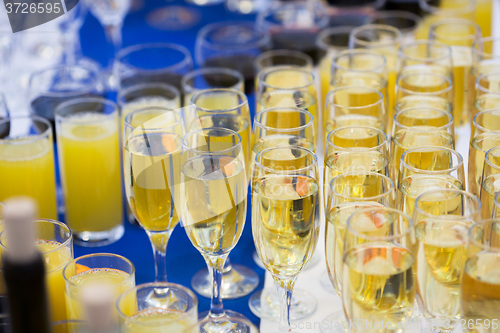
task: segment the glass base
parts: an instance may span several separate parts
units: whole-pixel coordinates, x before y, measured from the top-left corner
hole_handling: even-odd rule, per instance
[[[329,315],[324,319],[323,319],[321,323],[320,328],[321,333],[349,333],[350,331],[349,326],[345,318],[345,315],[343,311],[339,311]]]
[[[325,270],[321,275],[320,279],[320,283],[324,290],[330,292],[328,293],[336,294],[336,291],[332,284],[327,272]]]
[[[320,256],[318,255],[313,255],[313,256],[306,266],[305,265],[304,270],[306,270],[310,269],[318,264],[320,260]],[[265,267],[262,262],[256,251],[254,251],[252,257],[254,261],[257,265],[263,269],[265,269]]]
[[[223,299],[233,299],[243,297],[248,295],[256,289],[260,280],[258,275],[254,271],[243,265],[231,264],[232,269],[222,274],[221,294]],[[211,298],[213,285],[212,278],[207,269],[202,269],[193,276],[191,283],[192,288],[199,294],[204,297]]]
[[[234,333],[247,332],[248,328],[244,325],[237,321],[232,321],[232,319],[239,319],[248,320],[245,316],[239,313],[228,310],[224,310],[224,315],[219,319],[214,319],[210,321],[200,325],[199,332],[208,333]],[[209,311],[204,312],[199,314],[199,319],[201,320],[209,318]]]
[[[147,15],[146,22],[152,27],[161,30],[175,31],[188,29],[194,27],[200,20],[201,16],[199,12],[193,8],[171,5],[173,6],[167,6],[153,11]]]
[[[73,235],[74,240],[74,244],[85,247],[96,247],[108,245],[117,241],[123,236],[124,232],[124,226],[121,224],[116,227],[112,229],[106,231],[98,232],[74,232]]]
[[[249,304],[250,310],[259,318],[279,321],[280,313],[280,303],[279,296],[275,288],[270,288],[261,290],[255,293],[250,297]],[[313,295],[308,292],[298,289],[293,291],[292,302],[290,313],[290,320],[300,320],[313,314],[316,310],[317,306],[317,302]]]

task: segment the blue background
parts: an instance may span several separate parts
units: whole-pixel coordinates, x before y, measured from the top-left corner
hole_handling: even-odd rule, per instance
[[[149,42],[167,42],[181,44],[188,48],[193,56],[196,34],[201,27],[212,22],[226,20],[255,20],[253,15],[240,15],[227,11],[224,5],[217,5],[200,7],[180,1],[142,0],[142,8],[132,10],[125,20],[123,31],[123,46]],[[145,233],[141,228],[133,226],[125,222],[125,234],[119,241],[111,245],[97,248],[86,248],[75,245],[75,257],[90,253],[101,252],[115,253],[125,256],[133,262],[136,268],[136,284],[154,281],[154,265],[152,248]],[[188,239],[182,227],[178,224],[173,233],[167,251],[167,273],[169,282],[179,283],[190,288],[190,282],[193,275],[199,270],[206,267],[204,260]],[[172,5],[185,6],[195,10],[199,16],[200,21],[194,26],[185,30],[171,31],[159,30],[149,26],[146,20],[149,13],[154,9]],[[89,13],[81,30],[82,51],[84,55],[97,61],[103,66],[107,66],[112,56],[112,47],[107,43],[103,28],[95,18]],[[242,237],[230,256],[232,262],[242,264],[252,269],[259,275],[261,282],[257,290],[263,288],[264,276],[264,270],[257,266],[252,258],[254,247],[251,231],[250,210],[248,208],[246,224]],[[250,312],[248,305],[249,296],[234,300],[224,300],[224,308],[232,310],[243,314],[258,326],[260,320]],[[199,301],[199,312],[208,311],[210,306],[210,300],[197,294]],[[253,115],[254,104],[253,96],[249,96],[250,107]]]

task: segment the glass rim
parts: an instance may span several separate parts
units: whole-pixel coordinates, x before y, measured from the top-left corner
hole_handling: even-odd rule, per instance
[[[333,48],[344,48],[343,52],[348,49],[349,45],[346,46],[332,45],[325,42],[325,38],[332,37],[330,36],[346,35],[348,40],[351,32],[356,26],[343,25],[341,26],[331,27],[321,30],[316,39],[316,46],[323,50],[323,51],[327,51]]]
[[[492,72],[482,74],[477,77],[475,83],[475,89],[480,91],[484,93],[499,94],[500,94],[500,90],[498,91],[493,91],[481,85],[480,82],[484,79],[490,77],[499,77],[499,81],[500,79],[500,69],[497,70]]]
[[[314,127],[314,119],[312,114],[307,110],[294,107],[273,107],[271,108],[262,109],[262,110],[255,114],[254,119],[254,128],[258,127],[264,130],[270,130],[282,132],[291,132],[305,129],[309,127]],[[292,112],[304,114],[305,116],[310,117],[306,124],[296,127],[290,127],[282,128],[272,127],[267,125],[263,125],[258,119],[259,117],[268,112],[288,112],[288,113]]]
[[[447,40],[453,41],[457,41],[468,40],[472,39],[473,43],[479,39],[481,35],[481,30],[478,24],[471,20],[464,19],[460,18],[443,18],[433,23],[430,28],[429,36],[433,38],[443,38]],[[465,36],[448,36],[444,37],[443,35],[436,32],[436,29],[440,27],[447,25],[456,25],[463,26],[465,25],[470,27],[474,30]]]
[[[442,174],[446,174],[450,173],[454,171],[458,171],[463,165],[464,161],[462,155],[457,151],[453,149],[447,147],[439,146],[435,146],[425,145],[427,146],[422,146],[414,148],[409,149],[402,154],[401,159],[401,170],[403,167],[411,171],[418,172],[418,174],[435,175]],[[435,151],[437,150],[446,151],[450,153],[458,158],[458,163],[450,168],[441,170],[430,170],[420,169],[416,167],[411,166],[407,163],[406,158],[409,154],[418,152],[419,151]]]
[[[46,223],[60,227],[65,230],[68,234],[68,239],[66,239],[63,243],[57,242],[60,244],[56,247],[47,251],[40,251],[41,254],[46,254],[54,252],[69,246],[73,239],[73,233],[72,231],[66,224],[56,220],[43,218],[38,218],[33,221],[35,224]],[[8,251],[8,247],[4,245],[2,241],[3,237],[1,236],[5,233],[5,229],[0,232],[0,248],[6,251]],[[37,240],[41,240],[38,238],[37,236]]]
[[[399,49],[399,57],[402,58],[413,61],[417,61],[422,62],[431,60],[432,61],[438,61],[446,59],[450,59],[452,62],[452,56],[451,47],[444,43],[434,40],[425,39],[423,40],[417,40],[410,42],[402,44]],[[427,55],[430,52],[429,47],[438,47],[442,50],[446,50],[445,55],[439,57],[425,58],[407,55],[404,51],[410,48],[417,48],[422,45],[427,45],[427,50],[428,48]]]
[[[495,58],[500,58],[500,53],[498,52],[494,52],[494,51],[493,47],[491,52],[488,52],[484,50],[484,44],[490,42],[496,42],[500,43],[500,37],[488,36],[490,37],[484,37],[480,38],[475,41],[474,42],[472,48],[473,54],[473,58],[474,60],[476,54],[482,56],[487,56],[488,58],[486,59]],[[483,49],[481,50],[478,49],[479,46],[483,46]],[[479,60],[483,60],[485,59],[481,59]]]
[[[350,172],[344,172],[338,175],[331,180],[329,184],[329,190],[335,197],[339,197],[346,200],[357,199],[353,201],[365,202],[366,201],[375,201],[379,199],[383,198],[389,195],[395,191],[394,182],[387,176],[383,174],[377,172],[367,171],[352,171]],[[382,193],[369,197],[358,198],[343,194],[336,191],[336,184],[339,180],[348,176],[371,176],[382,179],[385,185],[389,185],[386,190]],[[342,188],[346,188],[346,185],[343,185]]]
[[[133,126],[130,122],[132,117],[137,114],[141,113],[145,113],[147,111],[164,111],[159,116],[168,113],[174,114],[177,119],[176,119],[175,123],[167,126],[157,127],[151,127],[141,129],[147,131],[159,131],[164,130],[175,127],[181,125],[182,127],[182,116],[176,110],[163,107],[146,107],[144,108],[140,108],[131,112],[127,114],[124,120],[124,127],[134,130],[140,128],[140,126]]]
[[[392,26],[384,24],[366,24],[356,28],[351,31],[350,40],[350,45],[361,45],[370,49],[384,47],[388,47],[397,45],[399,49],[399,44],[401,43],[402,37],[400,30]],[[383,31],[393,35],[393,39],[389,41],[374,42],[366,41],[360,39],[355,35],[366,31]]]
[[[478,197],[466,191],[457,189],[446,189],[442,188],[444,189],[439,189],[430,191],[426,191],[420,194],[415,200],[414,211],[414,215],[419,214],[426,216],[428,218],[446,220],[455,220],[459,216],[464,219],[469,219],[473,220],[472,217],[480,215],[481,209],[481,203]],[[464,215],[436,215],[428,213],[422,210],[419,204],[425,196],[434,195],[437,193],[441,193],[443,192],[450,193],[454,193],[463,197],[465,197],[471,200],[477,204],[477,208],[471,211],[473,212]]]
[[[91,258],[104,257],[110,257],[121,260],[127,264],[131,267],[131,272],[129,273],[120,270],[128,276],[133,276],[136,270],[131,260],[121,255],[116,254],[112,253],[108,253],[102,252],[104,253],[94,253],[88,254],[75,258],[64,267],[62,274],[64,279],[66,283],[68,283],[73,286],[78,286],[74,282],[70,281],[71,277],[78,275],[78,274],[73,275],[68,278],[66,273],[69,266],[73,264],[76,265],[79,260]],[[89,268],[92,269],[94,268]]]
[[[415,107],[413,108],[408,108],[401,110],[396,114],[394,116],[394,127],[402,129],[411,129],[418,132],[431,132],[440,130],[444,130],[449,128],[451,129],[453,125],[453,116],[447,111],[441,109],[430,107]],[[402,113],[408,112],[416,110],[421,110],[423,109],[437,111],[442,112],[440,113],[445,114],[449,121],[445,125],[439,126],[425,126],[427,128],[422,128],[423,126],[409,126],[401,124],[398,118]]]
[[[498,113],[499,119],[500,117],[500,108],[496,109],[490,109],[479,112],[473,117],[473,126],[477,129],[483,132],[495,132],[500,131],[500,129],[492,130],[489,129],[479,124],[478,119],[479,117],[484,115],[487,114]],[[497,95],[500,97],[500,94]]]
[[[238,51],[250,49],[265,45],[269,42],[270,38],[268,34],[257,28],[256,23],[252,21],[225,20],[225,21],[214,22],[207,24],[200,29],[196,37],[196,47],[201,46],[209,48],[215,50],[227,50],[227,45],[220,45],[207,40],[207,35],[212,32],[224,27],[233,26],[238,26],[248,28],[254,32],[255,40],[249,43],[242,44],[236,45],[231,45]]]
[[[221,127],[210,127],[208,128],[202,128],[190,131],[191,132],[186,133],[182,139],[182,144],[181,142],[183,152],[186,151],[200,155],[206,155],[221,154],[228,153],[237,149],[243,151],[242,142],[241,136],[235,131],[227,128]],[[202,151],[196,148],[189,147],[186,140],[190,137],[209,130],[217,130],[223,132],[229,133],[230,136],[235,136],[238,140],[232,147],[220,150],[214,151]]]
[[[183,318],[188,316],[193,309],[196,309],[197,314],[198,303],[199,305],[198,299],[195,294],[192,290],[186,287],[176,283],[166,282],[150,282],[137,285],[127,290],[120,294],[115,303],[115,307],[120,317],[128,321],[137,322],[137,319],[133,317],[137,314],[130,316],[123,313],[120,306],[120,302],[126,297],[133,293],[138,291],[142,289],[151,288],[167,288],[174,287],[181,290],[190,296],[193,302],[193,307],[187,311],[182,313],[178,320],[182,320]],[[158,326],[154,324],[141,323],[141,325],[148,326]]]
[[[417,95],[432,96],[436,96],[450,93],[453,89],[453,82],[451,78],[445,75],[438,73],[428,72],[412,72],[410,73],[403,74],[398,77],[396,83],[396,89],[405,93],[409,95]],[[438,91],[426,91],[422,92],[418,91],[413,91],[403,87],[401,87],[400,82],[404,80],[411,76],[421,76],[426,75],[437,77],[441,77],[444,83],[448,83],[446,87]]]
[[[128,103],[124,101],[124,100],[127,95],[134,92],[144,89],[151,88],[160,88],[172,92],[175,96],[175,98],[180,98],[180,94],[179,90],[173,85],[161,82],[149,82],[143,83],[135,84],[119,90],[117,94],[117,103],[120,107]],[[145,96],[140,96],[143,97]]]
[[[333,58],[331,71],[334,72],[336,68],[344,71],[355,72],[370,72],[378,74],[384,74],[387,70],[387,57],[379,52],[373,51],[370,49],[347,49],[342,51],[337,55]],[[342,58],[347,57],[351,58],[358,56],[369,56],[381,59],[380,66],[372,69],[359,69],[347,68],[337,63]]]
[[[289,146],[281,146],[269,147],[262,150],[257,153],[254,160],[254,166],[267,172],[275,174],[280,174],[293,175],[303,173],[315,168],[318,166],[318,159],[316,154],[312,151],[306,148],[298,146],[291,145]],[[265,166],[259,161],[260,158],[263,154],[273,150],[277,150],[278,149],[296,149],[304,152],[306,155],[313,156],[313,161],[307,166],[296,169],[290,170],[277,170],[271,167]]]
[[[244,78],[242,74],[238,71],[233,69],[222,67],[204,67],[196,69],[190,71],[183,76],[181,80],[181,85],[184,91],[188,90],[185,88],[189,88],[189,91],[198,90],[201,90],[196,88],[191,84],[188,84],[188,81],[193,79],[196,77],[205,75],[209,74],[221,75],[225,75],[234,77],[238,82],[230,88],[233,88],[240,84],[243,84]]]
[[[414,27],[406,28],[398,28],[401,32],[408,33],[415,29],[422,20],[420,16],[409,11],[401,10],[384,10],[375,12],[373,16],[369,19],[368,24],[378,24],[375,20],[382,19],[399,18],[406,19],[415,23]],[[385,25],[393,26],[389,24]]]
[[[195,106],[196,110],[199,110],[208,113],[227,113],[240,110],[241,109],[248,105],[248,101],[247,97],[244,93],[239,90],[230,88],[214,88],[210,89],[205,89],[195,92],[191,98],[191,104]],[[205,94],[214,93],[219,93],[221,92],[232,93],[238,97],[242,101],[236,106],[231,108],[221,109],[209,109],[201,107],[196,104],[196,100],[201,96]]]
[[[29,119],[33,121],[42,123],[47,126],[46,130],[39,134],[25,135],[23,137],[23,141],[17,142],[14,140],[6,138],[0,138],[0,144],[20,145],[29,144],[47,138],[52,135],[53,131],[52,125],[49,120],[43,117],[33,114],[28,115],[10,116],[0,120],[0,126],[6,123],[9,123],[15,120]]]
[[[336,128],[332,130],[327,134],[326,141],[327,144],[325,148],[328,150],[330,146],[336,149],[347,151],[357,151],[361,148],[363,148],[363,150],[370,151],[378,150],[388,145],[389,139],[388,135],[383,131],[375,127],[367,126],[352,125],[348,126],[344,126]],[[381,143],[374,147],[341,147],[333,143],[330,137],[335,134],[339,131],[344,130],[350,129],[351,128],[357,128],[368,129],[377,132],[377,137],[381,135],[384,139]]]
[[[472,1],[464,1],[464,6],[459,8],[447,8],[445,9],[438,6],[431,5],[427,0],[418,0],[419,6],[421,9],[431,14],[436,14],[445,12],[450,13],[454,13],[452,14],[458,15],[466,13],[471,13],[475,10],[476,6],[476,2],[474,0]]]
[[[355,86],[351,85],[349,86],[341,86],[330,90],[327,94],[325,100],[326,106],[325,110],[330,108],[327,106],[333,107],[337,107],[352,110],[356,110],[368,108],[373,107],[380,105],[384,106],[384,97],[382,93],[378,90],[374,88],[365,86]],[[361,106],[346,106],[335,103],[332,100],[337,92],[347,90],[354,90],[352,89],[358,90],[362,90],[369,91],[378,95],[379,99],[374,103],[369,104]]]
[[[494,153],[497,151],[500,151],[500,146],[496,146],[491,148],[486,152],[484,161],[492,168],[498,171],[499,171],[498,173],[492,174],[494,175],[500,173],[500,169],[500,165],[497,165],[493,163],[489,157]],[[499,156],[497,157],[500,157],[500,153]]]
[[[79,95],[83,92],[90,92],[95,89],[100,83],[100,76],[98,72],[93,67],[88,65],[80,64],[68,65],[60,64],[49,68],[45,68],[34,72],[30,74],[29,79],[28,86],[28,90],[32,91],[32,85],[40,77],[48,73],[52,72],[56,73],[57,71],[66,70],[83,70],[89,73],[93,76],[93,82],[88,84],[83,85],[83,89],[79,89],[70,91],[49,91],[43,88],[43,95],[53,97],[63,97],[69,95]]]
[[[108,113],[99,112],[93,111],[85,111],[91,113],[98,113],[103,115],[107,118],[112,118],[119,114],[119,109],[118,105],[114,102],[110,100],[106,99],[102,97],[82,97],[73,99],[60,103],[55,109],[54,114],[56,123],[63,121],[65,123],[75,123],[83,125],[86,124],[92,124],[98,122],[102,122],[102,119],[91,120],[83,122],[79,121],[76,122],[69,117],[72,113],[65,115],[61,114],[62,110],[75,105],[82,104],[90,103],[103,105],[107,107],[112,107],[114,112]]]
[[[261,53],[256,57],[254,62],[257,68],[262,70],[263,69],[275,66],[262,66],[261,63],[266,59],[278,56],[294,57],[297,59],[305,60],[306,66],[290,65],[285,66],[292,66],[302,68],[302,67],[311,68],[313,67],[313,61],[311,57],[305,53],[297,50],[276,49],[274,50],[268,50]]]
[[[275,66],[264,68],[258,75],[257,79],[259,86],[263,87],[262,86],[276,90],[297,90],[306,89],[312,86],[315,86],[315,77],[314,73],[310,70],[304,68],[292,66],[286,66]],[[274,72],[281,71],[295,71],[302,72],[308,79],[308,83],[302,86],[289,87],[285,88],[271,85],[265,81],[264,77]]]
[[[475,246],[482,249],[483,250],[487,250],[492,249],[496,252],[500,252],[500,246],[492,247],[494,246],[483,244],[478,242],[476,237],[473,236],[475,230],[482,227],[487,224],[498,224],[500,227],[500,219],[498,218],[490,218],[488,219],[484,219],[472,224],[468,231],[467,235],[468,237],[468,241],[474,245]],[[497,197],[500,192],[495,195],[495,206],[497,202]]]
[[[153,42],[155,43],[145,43],[132,45],[124,48],[119,51],[114,60],[120,64],[139,72],[146,72],[169,71],[174,71],[183,67],[184,66],[192,64],[192,60],[191,55],[188,49],[181,45],[173,43]],[[146,49],[167,49],[174,50],[184,55],[184,59],[179,62],[165,67],[154,69],[141,68],[131,64],[129,61],[124,61],[126,57],[136,52],[145,50]]]
[[[413,220],[409,215],[402,211],[384,206],[380,207],[375,207],[359,209],[354,212],[347,220],[346,224],[347,228],[351,234],[358,238],[364,239],[370,241],[389,241],[404,237],[411,235],[414,231],[415,226]],[[386,236],[370,236],[353,229],[351,225],[351,221],[359,215],[365,214],[372,211],[376,211],[394,214],[401,218],[405,219],[408,223],[408,228],[403,232],[396,235]]]

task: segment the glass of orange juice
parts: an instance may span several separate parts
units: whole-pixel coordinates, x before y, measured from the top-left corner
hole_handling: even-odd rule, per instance
[[[47,291],[49,300],[51,322],[66,320],[66,303],[64,295],[65,286],[62,272],[64,267],[73,260],[73,243],[72,232],[65,224],[58,221],[45,219],[35,220],[36,239],[36,244],[39,251],[42,255],[45,262]],[[2,251],[9,251],[4,232],[0,233],[0,244]]]
[[[61,178],[66,208],[66,221],[74,233],[76,244],[86,246],[98,246],[111,243],[119,239],[123,234],[123,209],[119,145],[119,116],[117,104],[104,99],[87,97],[76,99],[60,104],[55,112]]]

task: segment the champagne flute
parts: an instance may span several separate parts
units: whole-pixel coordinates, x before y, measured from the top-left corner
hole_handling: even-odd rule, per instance
[[[385,132],[387,125],[387,118],[383,95],[379,90],[372,88],[360,86],[343,86],[332,89],[326,96],[326,103],[324,113],[324,132],[328,133],[337,128],[348,126],[367,126],[377,128]]]
[[[252,195],[252,219],[253,235],[257,252],[267,270],[272,276],[280,292],[281,312],[279,327],[279,332],[291,332],[290,317],[290,310],[293,288],[298,275],[310,260],[314,251],[319,233],[319,223],[320,189],[317,159],[315,154],[308,150],[294,146],[286,147],[269,148],[262,151],[256,156]],[[296,158],[289,160],[276,159],[286,151],[293,154]]]
[[[411,318],[416,293],[415,272],[417,255],[415,240],[415,228],[411,218],[406,214],[400,211],[385,207],[373,207],[356,211],[348,218],[345,239],[342,274],[342,295],[345,314],[352,328],[353,333],[361,332],[376,333],[403,332],[405,326]]]
[[[493,131],[500,131],[500,109],[492,109],[490,110],[483,111],[476,114],[473,119],[473,126],[471,132],[471,139],[478,135],[486,132]]]
[[[469,149],[468,181],[468,191],[475,195],[479,195],[480,194],[485,156],[487,151],[492,148],[500,145],[500,131],[493,127],[494,129],[490,131],[489,127],[484,125],[479,128],[475,126],[482,117],[482,113],[478,113],[474,119],[475,128],[472,133]],[[486,131],[481,131],[482,129],[486,129]],[[496,126],[496,123],[491,124]]]
[[[440,42],[424,39],[401,45],[399,51],[400,75],[414,72],[421,73],[432,73],[444,75],[452,79],[453,72],[452,53],[450,46]]]
[[[216,332],[224,332],[226,327],[238,328],[240,324],[231,318],[236,317],[242,317],[242,315],[223,309],[221,289],[222,276],[224,263],[241,236],[246,218],[246,205],[248,181],[245,166],[245,159],[240,135],[234,131],[224,128],[211,127],[189,132],[182,140],[182,155],[184,159],[181,176],[181,194],[183,226],[189,239],[198,251],[202,254],[213,277],[212,300],[208,317],[216,321],[203,323],[199,331]]]
[[[179,186],[181,177],[180,172],[183,160],[180,151],[181,139],[184,132],[184,126],[180,115],[175,111],[156,107],[133,111],[126,116],[123,140],[124,149],[123,160],[123,171],[127,200],[137,221],[145,230],[150,240],[153,249],[155,260],[155,281],[164,283],[167,279],[166,266],[166,251],[168,241],[173,230],[180,220],[179,202],[180,194]]]
[[[475,82],[475,92],[473,98],[472,116],[475,116],[479,112],[486,110],[500,108],[500,89],[499,85],[500,81],[500,73],[496,72],[484,74],[478,76]]]
[[[493,217],[494,205],[495,197],[496,193],[500,192],[500,185],[498,181],[500,178],[500,146],[497,146],[490,149],[485,155],[483,171],[481,183],[480,196],[482,207],[482,213],[481,215],[483,219],[488,219]]]
[[[416,236],[418,244],[417,277],[418,286],[417,290],[419,303],[422,312],[430,320],[434,330],[440,332],[452,332],[455,324],[460,318],[460,282],[462,277],[466,256],[466,237],[468,228],[479,220],[481,207],[479,199],[470,193],[454,189],[441,189],[425,192],[418,197],[415,202],[414,219],[416,226]]]
[[[289,66],[301,68],[308,70],[313,70],[313,59],[308,55],[302,52],[293,50],[283,49],[284,50],[279,49],[275,50],[271,50],[263,52],[255,58],[255,62],[256,72],[258,75],[261,71],[270,67],[283,66]]]
[[[471,108],[474,101],[476,79],[481,75],[497,72],[500,70],[500,52],[497,48],[500,42],[500,38],[496,37],[486,37],[485,31],[481,28],[483,38],[476,40],[473,45],[472,50],[472,65],[469,77],[469,84],[470,90],[469,99],[470,105]]]
[[[500,259],[500,220],[491,220],[481,221],[475,224],[469,229],[468,236],[468,243],[467,258],[465,265],[461,286],[460,294],[461,306],[461,316],[465,322],[472,324],[464,327],[464,331],[468,333],[479,332],[487,332],[496,333],[500,332],[498,326],[495,327],[498,321],[497,317],[500,310],[498,301],[500,298],[500,284],[498,278],[499,274],[498,270]]]

